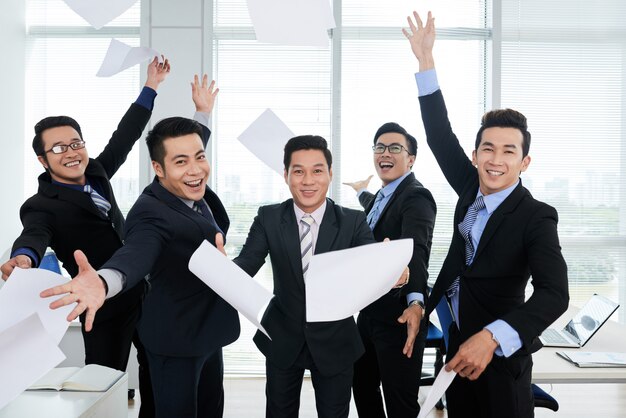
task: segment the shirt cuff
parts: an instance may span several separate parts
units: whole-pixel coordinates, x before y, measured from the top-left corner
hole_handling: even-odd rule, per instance
[[[115,296],[121,292],[124,287],[126,283],[126,279],[125,275],[121,272],[117,270],[113,269],[102,269],[97,271],[98,275],[102,277],[106,282],[108,287],[108,291],[105,299],[109,299]]]
[[[31,249],[26,247],[22,247],[17,249],[11,254],[11,258],[13,258],[19,255],[25,255],[29,257],[31,259],[32,263],[32,267],[37,267],[39,264],[39,258],[35,252]]]
[[[418,89],[418,96],[420,97],[432,94],[439,89],[439,87],[436,70],[434,68],[425,71],[416,73],[415,77]]]
[[[151,111],[153,110],[154,105],[154,101],[157,95],[156,91],[150,87],[144,86],[137,99],[135,103]]]
[[[497,320],[484,327],[493,334],[500,346],[496,349],[495,354],[499,356],[509,357],[512,355],[522,347],[522,343],[517,331],[510,326],[509,324],[502,320]]]
[[[412,292],[408,294],[407,294],[406,298],[407,302],[407,306],[408,305],[415,300],[419,300],[420,302],[425,303],[424,295],[422,293],[416,292]]]
[[[194,113],[193,120],[194,120],[208,128],[210,127],[210,113],[197,111]]]

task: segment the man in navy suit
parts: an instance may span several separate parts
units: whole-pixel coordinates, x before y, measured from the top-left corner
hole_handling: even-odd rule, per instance
[[[459,197],[455,210],[452,243],[427,304],[428,314],[444,296],[449,303],[455,320],[450,327],[446,369],[458,373],[447,392],[449,417],[534,417],[534,405],[531,387],[532,367],[531,354],[542,346],[537,337],[568,308],[568,289],[567,268],[561,253],[557,229],[558,214],[554,208],[533,198],[529,191],[523,187],[520,176],[530,165],[529,147],[531,138],[524,115],[512,109],[492,110],[483,116],[471,160],[467,157],[451,127],[441,90],[438,85],[432,52],[435,38],[434,20],[429,12],[425,27],[415,11],[415,23],[409,16],[410,31],[403,30],[419,63],[419,71],[416,75],[421,110],[428,143],[447,180]],[[525,288],[532,274],[533,294],[525,299]]]

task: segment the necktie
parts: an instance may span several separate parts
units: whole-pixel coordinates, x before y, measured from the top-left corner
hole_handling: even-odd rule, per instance
[[[381,189],[378,193],[370,211],[367,216],[367,221],[371,229],[373,230],[380,216],[380,205],[385,196]]]
[[[304,278],[306,279],[306,275],[313,252],[313,244],[311,230],[311,226],[314,221],[310,214],[305,214],[300,221],[303,231],[300,237],[301,254],[302,264],[302,269]]]
[[[96,206],[99,210],[105,217],[108,216],[108,213],[111,208],[111,204],[87,183],[84,187],[84,192],[88,193]]]
[[[459,231],[465,240],[465,259],[466,265],[469,265],[474,253],[474,248],[471,235],[471,230],[476,220],[478,212],[485,207],[483,196],[478,196],[469,208],[463,221],[458,226]],[[447,296],[452,297],[459,290],[460,278],[457,276],[447,291]]]
[[[216,229],[220,234],[225,235],[221,229],[218,225],[213,216],[210,210],[204,200],[195,201],[193,205],[193,210],[195,211],[207,219]]]

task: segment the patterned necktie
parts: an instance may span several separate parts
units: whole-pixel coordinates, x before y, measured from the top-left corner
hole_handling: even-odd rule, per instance
[[[314,220],[310,214],[305,214],[300,221],[303,231],[300,237],[301,254],[302,264],[302,269],[304,278],[306,279],[306,275],[313,252],[313,244],[311,230],[311,226]]]
[[[378,193],[370,211],[367,216],[367,221],[371,229],[373,230],[380,216],[380,205],[385,196],[381,189]]]
[[[111,204],[87,183],[84,187],[84,192],[89,194],[93,202],[101,213],[106,217],[108,213],[111,208]]]
[[[476,198],[476,199],[469,208],[463,221],[458,226],[459,231],[465,240],[465,259],[466,265],[469,265],[474,253],[474,248],[471,235],[471,230],[477,218],[477,213],[486,207],[482,195]],[[447,291],[447,296],[451,297],[458,292],[460,281],[460,277],[457,277],[450,286]]]
[[[210,210],[204,200],[195,201],[193,205],[193,210],[195,211],[207,219],[216,229],[220,234],[225,235],[221,229],[218,225],[213,216]]]

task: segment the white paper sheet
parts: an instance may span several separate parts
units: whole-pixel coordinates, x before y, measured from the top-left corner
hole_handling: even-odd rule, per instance
[[[329,47],[329,39],[327,30],[335,27],[335,22],[329,0],[248,0],[248,9],[252,23],[255,29],[256,37],[259,42],[270,43],[291,46],[302,46]]]
[[[457,373],[453,371],[447,372],[444,367],[439,373],[426,399],[421,407],[420,412],[417,418],[423,418],[427,417],[431,410],[434,408],[438,401],[444,394],[446,390],[450,385]]]
[[[268,108],[241,134],[239,135],[238,140],[258,158],[275,171],[282,177],[284,172],[283,157],[285,145],[289,139],[295,136],[289,128],[272,110]]]
[[[161,54],[154,49],[146,47],[132,47],[122,42],[112,38],[109,47],[100,68],[95,76],[102,77],[109,77],[144,61],[153,59],[155,56],[162,62]]]
[[[315,255],[311,258],[306,281],[306,313],[308,322],[316,322],[340,320],[352,316],[363,308],[390,291],[399,278],[411,259],[413,248],[413,239],[403,239],[393,241],[376,243],[348,249]]]
[[[189,270],[212,289],[266,335],[271,338],[260,323],[264,311],[267,307],[273,295],[264,288],[239,267],[208,242],[204,241],[193,254],[189,262]]]
[[[49,304],[63,296],[56,296],[43,299],[39,295],[42,290],[67,283],[68,279],[56,273],[47,270],[34,268],[28,269],[15,268],[0,292],[0,332],[34,313],[38,314],[43,326],[57,344],[60,342],[69,325],[67,317],[76,305],[75,303],[53,310],[49,308]]]
[[[108,23],[128,10],[138,0],[64,0],[67,5],[76,13],[86,20],[90,25],[96,29],[100,29]]]
[[[64,360],[65,356],[57,346],[57,344],[44,328],[37,314],[34,313],[0,333],[0,409],[20,395],[23,391]]]

